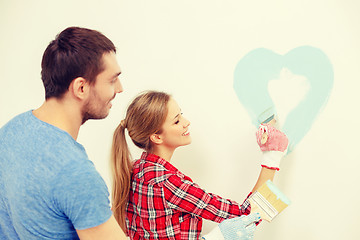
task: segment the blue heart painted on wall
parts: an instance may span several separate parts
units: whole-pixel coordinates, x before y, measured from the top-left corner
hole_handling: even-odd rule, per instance
[[[304,46],[293,49],[284,55],[280,55],[270,50],[262,48],[256,49],[250,52],[239,61],[235,69],[234,76],[234,89],[238,98],[250,115],[252,122],[256,127],[268,117],[273,114],[276,114],[276,107],[273,102],[268,91],[268,84],[270,80],[277,79],[280,73],[283,68],[289,69],[292,73],[306,77],[310,87],[308,92],[299,104],[290,112],[286,118],[282,129],[289,138],[289,153],[298,144],[310,129],[316,117],[325,105],[330,95],[333,85],[334,77],[332,65],[327,56],[320,49],[309,46]]]

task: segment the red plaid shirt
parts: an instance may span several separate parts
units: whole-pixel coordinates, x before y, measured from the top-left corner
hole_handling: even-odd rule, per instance
[[[251,208],[247,200],[241,205],[235,202],[204,191],[188,177],[182,173],[169,162],[155,155],[144,152],[139,160],[134,163],[132,178],[132,184],[129,196],[129,201],[127,207],[127,223],[129,238],[134,239],[199,239],[202,227],[202,218],[220,223],[225,219],[231,218],[245,214],[249,215]]]

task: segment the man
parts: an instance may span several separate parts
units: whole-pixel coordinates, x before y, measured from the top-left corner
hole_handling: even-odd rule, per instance
[[[45,89],[45,96],[46,100],[42,106],[35,110],[24,113],[16,117],[3,127],[0,132],[0,239],[58,239],[88,239],[126,239],[112,215],[108,198],[108,190],[103,180],[86,154],[82,146],[76,142],[80,126],[89,119],[101,119],[107,116],[111,107],[111,100],[119,93],[123,91],[119,78],[121,71],[115,56],[116,50],[112,42],[99,32],[87,29],[72,27],[66,29],[58,35],[56,39],[49,44],[43,55],[41,74]]]
[[[45,90],[45,102],[37,109],[18,115],[0,129],[0,239],[103,239],[127,239],[112,214],[109,199],[109,194],[105,183],[87,156],[84,148],[76,141],[80,127],[89,119],[101,119],[107,116],[111,107],[111,102],[117,94],[123,91],[119,78],[121,71],[116,59],[116,48],[110,40],[98,31],[76,27],[70,27],[61,32],[48,46],[43,54],[41,75]],[[254,222],[259,220],[257,216],[247,219],[238,219],[236,231],[240,231],[246,234],[254,232]],[[221,229],[233,228],[234,222],[224,221]],[[206,239],[216,239],[210,236]]]

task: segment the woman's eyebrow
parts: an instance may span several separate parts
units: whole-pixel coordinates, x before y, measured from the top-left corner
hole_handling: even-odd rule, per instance
[[[179,117],[180,114],[178,114],[173,118],[174,120]]]
[[[118,77],[120,77],[118,76],[122,73],[120,72],[118,72],[114,74],[111,78],[112,79]]]
[[[179,111],[180,113],[177,114],[173,119],[176,120],[174,119],[178,118],[181,113],[181,108]]]

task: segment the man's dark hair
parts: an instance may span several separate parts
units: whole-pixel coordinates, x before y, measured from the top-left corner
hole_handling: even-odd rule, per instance
[[[103,54],[111,51],[116,52],[116,49],[113,43],[105,36],[101,33],[97,31],[89,29],[77,27],[69,27],[56,36],[55,40],[50,42],[43,55],[41,67],[42,67],[41,75],[45,90],[45,98],[47,99],[52,97],[61,98],[66,91],[73,80],[78,77],[83,77],[92,84],[96,81],[96,76],[104,70],[102,59]]]

